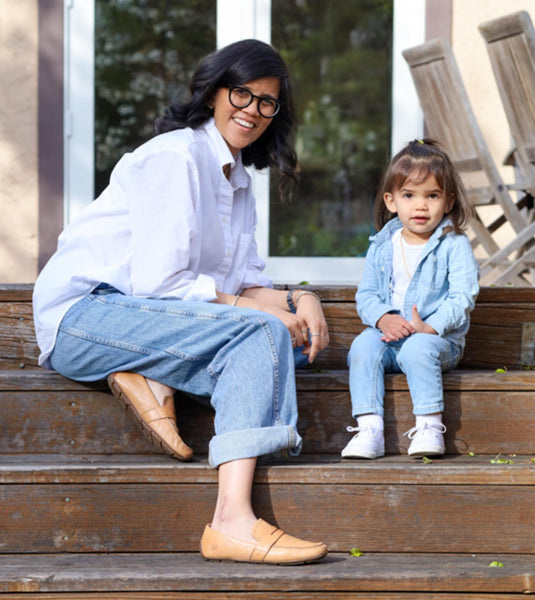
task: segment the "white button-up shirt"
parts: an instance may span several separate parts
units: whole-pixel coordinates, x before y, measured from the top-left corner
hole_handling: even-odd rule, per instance
[[[265,265],[258,255],[255,239],[256,213],[250,178],[238,155],[235,160],[212,119],[198,129],[182,129],[156,136],[133,152],[124,155],[113,170],[108,188],[59,236],[58,248],[37,279],[34,290],[34,315],[37,339],[41,352],[39,363],[44,365],[53,348],[59,323],[70,306],[102,283],[107,283],[127,295],[155,298],[174,298],[190,301],[211,301],[216,299],[216,290],[233,295],[248,287],[271,286],[271,281],[262,274]],[[230,181],[223,175],[222,166],[231,164]]]

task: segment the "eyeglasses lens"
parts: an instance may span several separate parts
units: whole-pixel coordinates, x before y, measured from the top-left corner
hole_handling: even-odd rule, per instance
[[[230,88],[229,95],[229,99],[232,105],[237,108],[244,108],[250,105],[256,97],[258,100],[258,111],[263,117],[270,118],[276,115],[280,107],[280,103],[274,99],[255,96],[252,92],[244,88],[236,87]]]

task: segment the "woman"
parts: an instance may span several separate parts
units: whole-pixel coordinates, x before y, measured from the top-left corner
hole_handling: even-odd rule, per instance
[[[58,249],[37,279],[34,294],[34,311],[41,364],[75,380],[89,381],[107,378],[113,393],[132,413],[149,438],[178,459],[189,460],[193,453],[180,437],[174,414],[173,394],[175,389],[210,398],[215,411],[215,434],[209,446],[209,462],[219,469],[218,497],[211,525],[207,525],[201,541],[201,553],[206,558],[256,562],[295,563],[316,560],[327,554],[326,546],[292,537],[255,517],[251,504],[251,491],[257,456],[270,453],[299,454],[302,440],[296,430],[295,349],[300,348],[298,362],[311,362],[328,343],[327,327],[318,297],[309,291],[275,291],[263,273],[254,238],[256,215],[250,180],[244,166],[277,167],[281,176],[279,188],[283,194],[296,182],[296,155],[289,142],[295,120],[287,69],[281,57],[271,46],[255,40],[243,40],[211,54],[201,62],[190,82],[191,99],[171,106],[157,123],[157,136],[120,160],[111,176],[109,186],[91,206],[60,235]]]

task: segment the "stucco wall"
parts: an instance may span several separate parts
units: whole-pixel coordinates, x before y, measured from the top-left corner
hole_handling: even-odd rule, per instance
[[[37,156],[38,40],[38,25],[37,0],[0,0],[0,74],[2,94],[0,107],[0,283],[32,282],[35,278],[37,270],[38,168]]]

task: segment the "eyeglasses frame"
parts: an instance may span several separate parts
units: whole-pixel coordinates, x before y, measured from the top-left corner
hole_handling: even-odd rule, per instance
[[[246,88],[239,86],[228,85],[229,91],[229,101],[231,105],[235,108],[245,108],[251,105],[255,98],[257,101],[257,109],[259,114],[264,118],[271,119],[275,117],[279,113],[281,106],[281,101],[270,96],[259,96],[254,94]],[[246,104],[242,106],[238,106],[232,102],[231,95],[232,97],[232,90],[239,89],[244,91],[250,94],[250,100]],[[272,100],[276,105],[276,109],[273,115],[264,115],[260,109],[260,102],[267,99]]]

